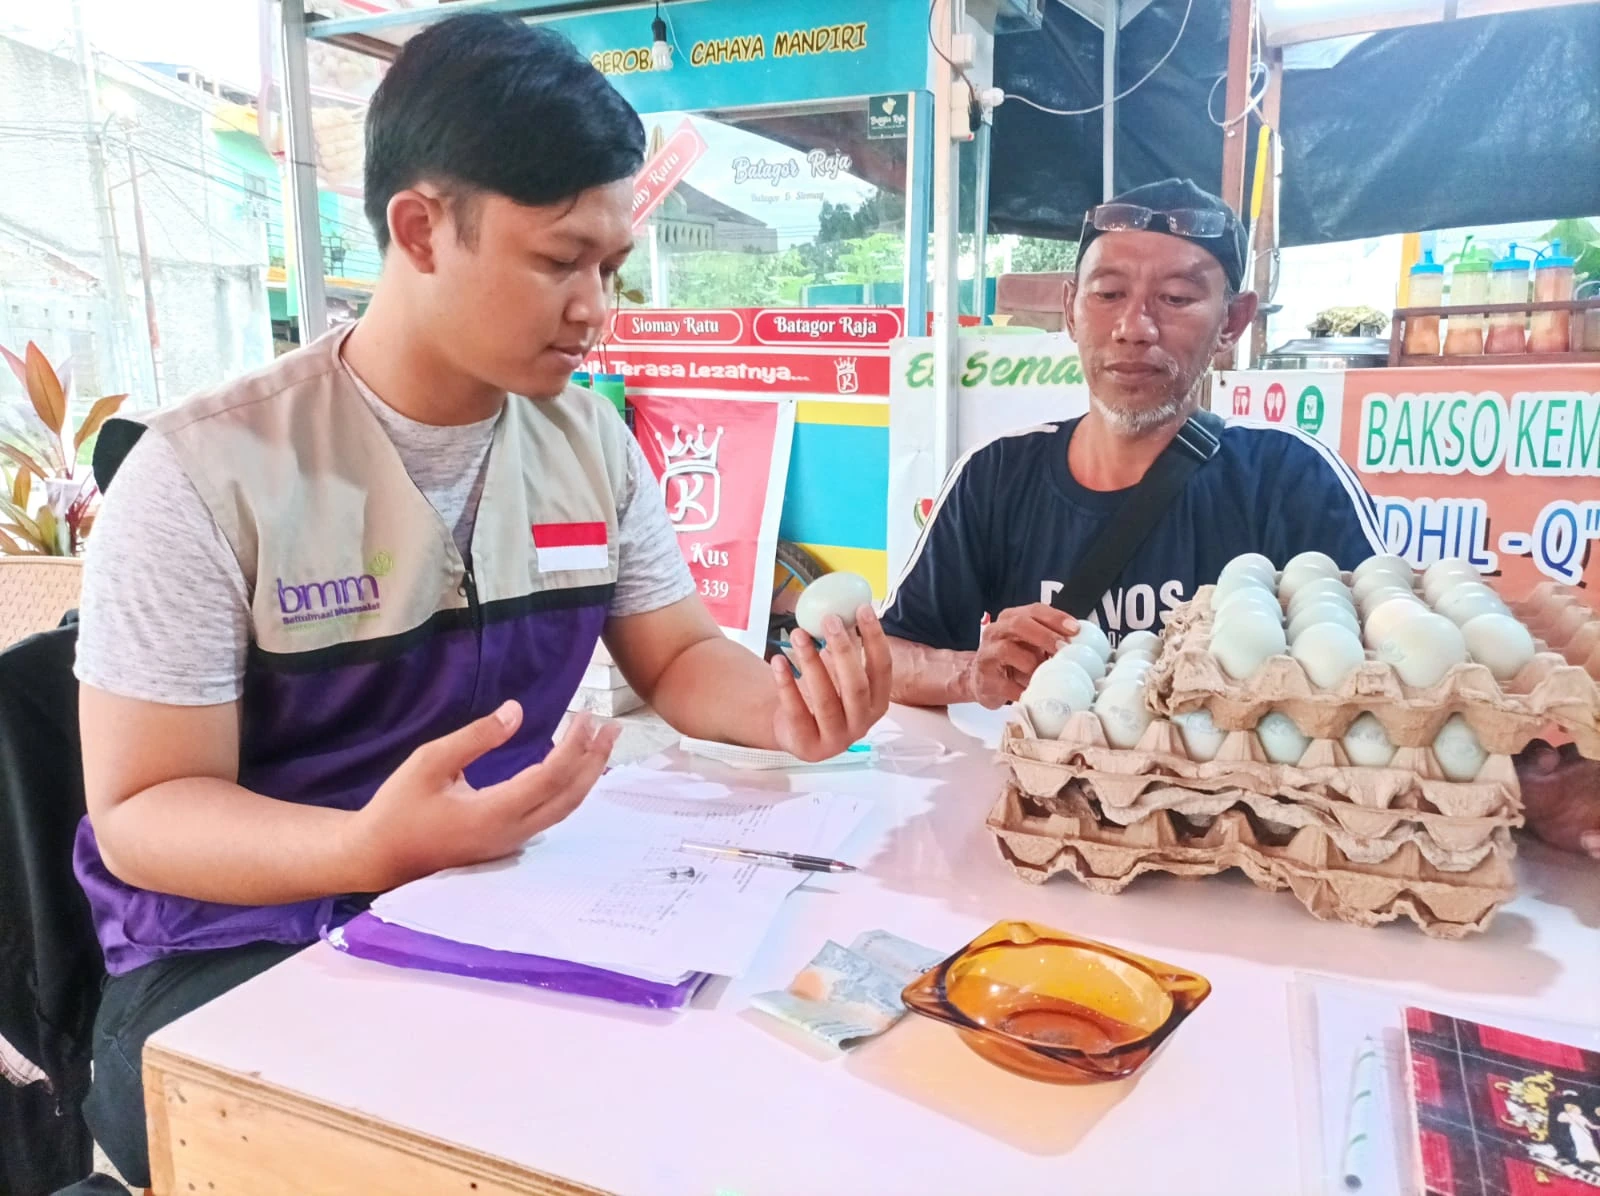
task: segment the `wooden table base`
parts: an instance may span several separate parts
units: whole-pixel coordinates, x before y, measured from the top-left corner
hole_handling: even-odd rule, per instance
[[[599,1190],[535,1172],[344,1109],[311,1101],[254,1077],[222,1070],[152,1046],[145,1051],[144,1075],[154,1196],[224,1195],[231,1196],[440,1196],[451,1192],[481,1196],[595,1196]]]

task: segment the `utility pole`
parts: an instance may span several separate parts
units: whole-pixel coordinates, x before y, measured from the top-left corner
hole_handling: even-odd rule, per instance
[[[160,338],[152,282],[152,269],[138,179],[139,175],[130,133],[125,130],[129,175],[150,350],[155,404],[160,405],[164,398],[164,381]]]
[[[131,386],[134,374],[131,356],[127,351],[128,318],[124,275],[114,227],[105,156],[104,135],[98,100],[95,68],[82,14],[82,0],[72,0],[71,9],[83,100],[92,191],[101,245],[105,289],[107,294],[111,326],[110,352],[114,375]]]

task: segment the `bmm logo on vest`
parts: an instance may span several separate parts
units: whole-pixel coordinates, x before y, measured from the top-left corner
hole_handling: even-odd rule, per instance
[[[277,580],[277,594],[284,627],[337,618],[373,614],[380,610],[380,590],[377,576],[371,572],[302,584],[285,584],[281,578]]]

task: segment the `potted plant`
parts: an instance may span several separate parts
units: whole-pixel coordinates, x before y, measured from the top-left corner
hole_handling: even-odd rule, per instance
[[[128,396],[114,395],[97,399],[69,438],[70,368],[58,373],[35,343],[29,342],[21,358],[0,345],[0,352],[25,390],[30,405],[0,410],[0,458],[9,477],[0,494],[0,555],[77,557],[92,525],[94,502],[98,495],[90,468],[78,460],[85,445]]]

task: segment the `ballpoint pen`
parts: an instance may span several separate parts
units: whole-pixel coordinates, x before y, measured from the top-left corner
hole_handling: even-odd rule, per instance
[[[685,850],[760,863],[767,863],[802,871],[833,873],[851,872],[857,870],[853,865],[823,857],[779,851],[753,849],[727,845],[684,842],[680,845]]]

